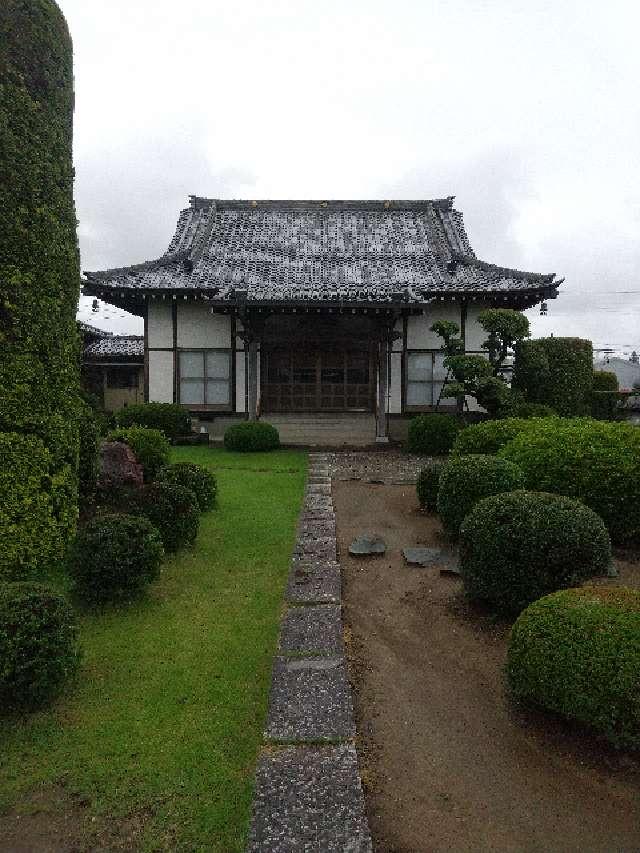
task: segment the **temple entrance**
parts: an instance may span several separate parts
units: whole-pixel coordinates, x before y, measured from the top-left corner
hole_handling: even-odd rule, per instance
[[[329,318],[284,316],[271,318],[267,323],[261,349],[261,404],[263,412],[310,412],[314,411],[337,412],[343,411],[366,412],[374,411],[375,399],[375,352],[371,340],[369,319],[361,317],[341,317]]]

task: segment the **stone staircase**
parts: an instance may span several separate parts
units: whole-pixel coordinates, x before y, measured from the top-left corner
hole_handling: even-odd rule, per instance
[[[353,446],[367,446],[375,444],[376,430],[375,416],[370,413],[310,413],[272,414],[266,413],[260,418],[278,429],[282,444],[293,445],[328,447]]]

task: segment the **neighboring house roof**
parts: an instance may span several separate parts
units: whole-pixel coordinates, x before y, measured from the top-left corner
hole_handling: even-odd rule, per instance
[[[144,336],[117,336],[113,335],[91,343],[84,347],[84,361],[96,362],[107,361],[138,362],[142,363],[144,358]]]
[[[93,326],[83,321],[76,320],[78,331],[85,337],[90,337],[96,339],[112,336],[113,332],[106,331]]]
[[[233,201],[192,197],[190,206],[181,212],[175,234],[165,254],[159,259],[132,266],[98,272],[86,272],[85,292],[122,304],[129,299],[141,299],[148,294],[198,294],[220,303],[371,303],[398,302],[423,303],[434,295],[465,294],[482,296],[518,294],[529,304],[554,296],[561,281],[554,281],[555,275],[531,273],[485,263],[476,258],[468,240],[461,213],[453,208],[453,198],[419,201]]]
[[[600,371],[611,372],[615,374],[618,380],[620,390],[631,390],[635,386],[640,385],[640,364],[635,363],[618,357],[614,357],[606,360],[599,361],[594,364],[594,369]]]

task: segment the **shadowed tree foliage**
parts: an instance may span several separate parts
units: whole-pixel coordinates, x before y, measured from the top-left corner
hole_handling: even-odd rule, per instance
[[[73,94],[72,44],[64,18],[54,0],[1,0],[0,11],[0,253],[0,433],[30,435],[42,440],[43,459],[33,460],[39,472],[46,462],[50,475],[41,478],[43,492],[47,492],[54,534],[43,537],[38,560],[25,560],[14,554],[11,565],[0,555],[0,574],[25,573],[61,554],[75,527],[77,508],[78,437],[76,420],[78,399],[78,337],[74,320],[79,292],[79,263],[73,195],[72,137]],[[19,508],[14,500],[12,514],[0,512],[0,537],[13,537],[20,526]]]

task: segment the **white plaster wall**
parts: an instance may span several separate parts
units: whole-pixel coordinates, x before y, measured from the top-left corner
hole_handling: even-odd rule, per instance
[[[210,347],[229,348],[231,344],[231,320],[228,315],[212,314],[208,306],[202,303],[178,302],[177,315],[177,343],[179,348],[206,348]]]
[[[172,308],[172,302],[148,300],[148,318],[147,322],[148,348],[173,348]]]
[[[460,326],[461,320],[459,302],[445,301],[447,302],[435,302],[430,304],[422,315],[408,317],[407,336],[407,349],[440,349],[443,340],[429,330],[433,323],[439,320],[450,320]]]
[[[481,302],[468,302],[467,315],[465,327],[465,347],[466,351],[475,352],[482,352],[482,343],[487,339],[487,334],[478,321],[478,314],[488,306]]]
[[[236,352],[236,408],[236,412],[246,412],[245,387],[245,352]]]
[[[174,376],[174,363],[173,352],[148,350],[149,368],[149,402],[173,402]]]
[[[393,414],[397,413],[401,413],[402,393],[402,352],[391,352],[391,359],[390,385],[389,408],[389,412]]]

